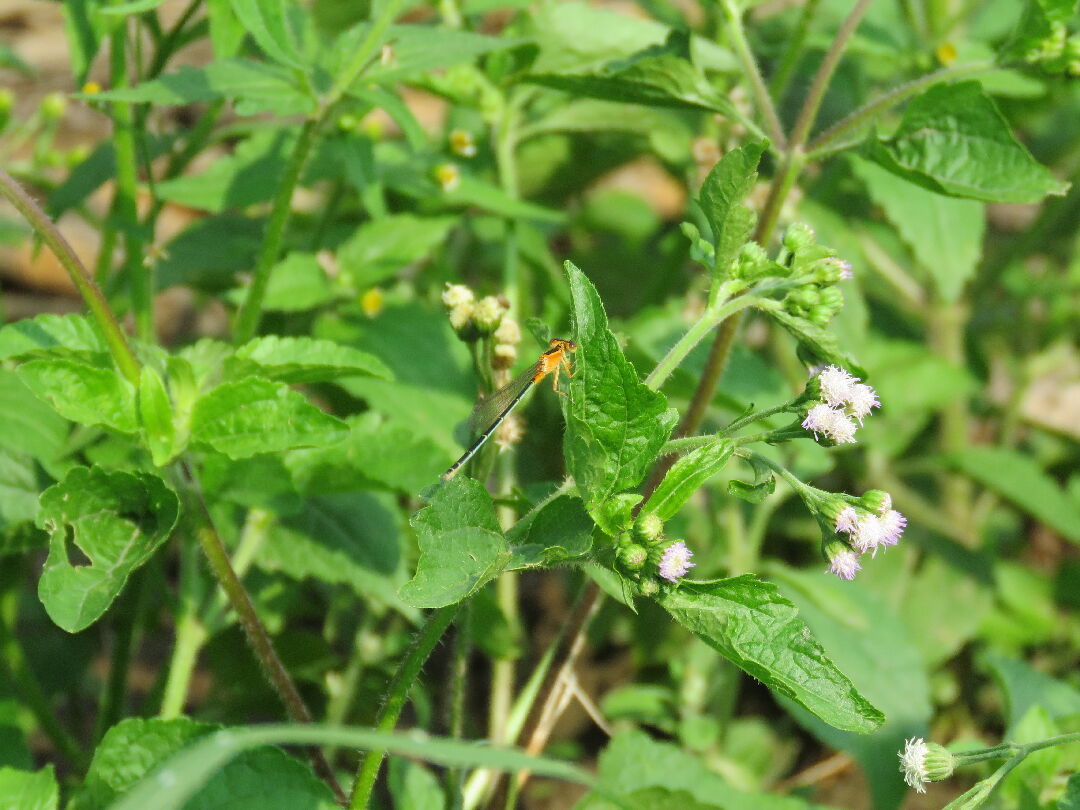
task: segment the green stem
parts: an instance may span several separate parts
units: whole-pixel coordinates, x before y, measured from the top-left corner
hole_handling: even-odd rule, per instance
[[[1004,69],[989,62],[981,62],[955,67],[946,67],[899,86],[853,112],[817,136],[807,147],[807,153],[810,159],[817,160],[848,147],[848,142],[838,142],[844,135],[868,123],[882,113],[903,102],[930,86],[944,81],[954,81]]]
[[[796,27],[788,41],[781,62],[776,71],[771,82],[771,88],[772,96],[778,99],[782,99],[787,89],[789,81],[800,56],[807,37],[810,21],[815,14],[820,0],[805,0]]]
[[[149,573],[146,569],[139,569],[131,578],[119,605],[112,610],[115,617],[109,675],[104,685],[101,704],[96,724],[95,739],[100,740],[106,731],[119,721],[123,714],[124,701],[127,691],[127,682],[135,639],[145,581]]]
[[[832,76],[838,65],[848,42],[873,0],[858,0],[841,25],[814,77],[791,133],[789,142],[791,151],[800,150],[805,143],[815,120]]]
[[[138,162],[135,140],[133,111],[131,102],[111,102],[110,107],[113,126],[116,178],[115,214],[122,223],[120,227],[124,242],[124,265],[138,337],[147,342],[153,342],[154,336],[152,266],[143,265],[144,249],[137,209],[137,182]],[[126,22],[119,25],[112,33],[110,50],[111,84],[114,89],[128,88],[126,49]]]
[[[783,150],[785,141],[783,130],[777,112],[761,74],[760,70],[747,41],[742,23],[742,12],[732,0],[724,0],[723,7],[727,23],[727,31],[737,56],[742,64],[744,73],[748,79],[760,113],[765,121],[770,139],[777,149]]]
[[[424,626],[414,638],[389,686],[387,698],[377,716],[375,730],[388,731],[395,727],[408,696],[409,692],[427,659],[457,614],[460,603],[433,610]],[[366,810],[386,751],[372,748],[361,760],[348,806],[352,810]]]
[[[320,103],[318,112],[304,123],[276,191],[261,248],[253,274],[253,279],[239,310],[234,331],[234,343],[244,343],[254,337],[261,318],[262,306],[272,268],[277,263],[291,211],[291,199],[306,161],[316,142],[323,124],[334,115],[340,101],[370,62],[387,29],[404,4],[404,0],[388,0],[371,26],[347,67]]]
[[[449,736],[454,739],[462,739],[464,735],[465,715],[465,696],[471,647],[470,635],[471,629],[471,603],[465,605],[456,627],[452,659],[449,714]],[[463,797],[464,769],[453,767],[447,770],[445,784],[448,810],[461,810]]]
[[[38,236],[53,252],[74,283],[101,331],[116,365],[127,380],[137,387],[140,376],[140,366],[101,290],[55,225],[38,205],[12,177],[0,167],[0,194],[10,202],[28,222]]]
[[[299,723],[312,723],[312,718],[295,684],[274,648],[268,632],[260,619],[246,591],[232,566],[223,542],[215,527],[211,514],[192,471],[188,465],[182,463],[186,479],[192,483],[191,490],[204,525],[197,531],[198,539],[215,579],[225,592],[245,634],[248,644],[285,707],[290,720]],[[342,804],[346,798],[332,770],[319,749],[313,749],[310,753],[315,771],[331,788]]]
[[[708,308],[701,318],[688,329],[646,378],[645,385],[654,391],[658,390],[696,345],[714,328],[734,314],[757,303],[758,299],[751,295],[744,295],[729,299],[724,303],[713,308]]]
[[[198,611],[204,596],[203,580],[199,567],[199,547],[190,540],[189,532],[184,532],[179,535],[181,541],[180,548],[178,600],[174,646],[164,690],[159,716],[163,719],[172,719],[182,714],[186,703],[190,681],[196,665],[199,652],[208,637],[205,627],[199,620]]]
[[[56,718],[29,664],[13,630],[16,614],[19,591],[18,587],[8,587],[0,598],[0,671],[7,675],[9,680],[22,701],[34,716],[40,727],[63,757],[67,759],[76,771],[84,772],[87,762],[85,755],[74,738],[63,727]]]

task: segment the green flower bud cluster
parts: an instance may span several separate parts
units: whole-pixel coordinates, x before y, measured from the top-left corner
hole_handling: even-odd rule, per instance
[[[1056,74],[1063,72],[1072,77],[1080,76],[1080,34],[1069,35],[1066,23],[1059,21],[1053,21],[1050,26],[1049,34],[1030,48],[1024,56],[1026,62],[1039,65],[1049,73]]]

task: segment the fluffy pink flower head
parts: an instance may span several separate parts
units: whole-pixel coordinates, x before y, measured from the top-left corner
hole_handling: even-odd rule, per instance
[[[658,567],[658,572],[661,577],[671,582],[677,582],[688,573],[691,568],[697,564],[690,561],[694,553],[687,547],[683,541],[676,541],[665,548]]]
[[[835,532],[851,533],[856,529],[858,521],[858,514],[854,507],[847,505],[837,516],[835,522]]]
[[[834,554],[825,572],[833,574],[842,579],[850,581],[854,579],[857,573],[861,568],[859,561],[859,555],[852,550],[843,550]]]

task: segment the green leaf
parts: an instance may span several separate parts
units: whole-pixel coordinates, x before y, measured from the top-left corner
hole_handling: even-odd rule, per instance
[[[280,115],[312,113],[317,102],[295,85],[292,71],[282,66],[242,59],[225,59],[198,68],[184,66],[177,71],[140,84],[135,87],[105,91],[94,95],[95,100],[143,102],[167,106],[226,99],[233,99],[243,103],[242,114],[253,114],[259,112],[274,112]]]
[[[145,563],[170,534],[178,519],[179,500],[160,478],[142,473],[108,472],[99,468],[74,467],[63,481],[42,492],[36,524],[49,534],[49,552],[38,586],[38,595],[50,617],[58,626],[72,633],[82,630],[100,618],[120,592],[130,574]],[[72,564],[73,552],[89,562]]]
[[[733,117],[734,109],[728,100],[708,82],[701,71],[690,62],[689,37],[685,32],[672,31],[664,45],[650,47],[625,60],[613,62],[598,71],[589,73],[537,74],[526,76],[523,80],[566,92],[575,97],[586,97],[651,106],[706,110]]]
[[[329,788],[303,763],[272,746],[259,746],[229,758],[188,791],[188,797],[182,806],[187,810],[241,810],[255,806],[269,810],[333,810],[336,806]],[[132,718],[125,719],[108,731],[97,748],[86,781],[86,791],[80,797],[79,810],[99,810],[119,804],[139,782],[193,743],[210,736],[221,727],[181,717],[169,720]],[[152,806],[161,807],[160,801],[154,800]],[[159,785],[159,796],[172,791],[162,791]]]
[[[564,447],[569,471],[574,478],[590,513],[617,493],[639,483],[655,460],[677,421],[677,412],[667,408],[665,396],[647,388],[640,380],[632,364],[625,359],[614,336],[608,328],[607,317],[595,287],[577,267],[567,260],[565,265],[571,291],[573,334],[578,347],[574,359],[575,376],[571,380]]]
[[[64,449],[71,424],[50,409],[41,407],[40,401],[23,383],[15,372],[0,367],[0,447],[18,453],[24,453],[44,462],[49,462],[57,458]]]
[[[232,728],[212,734],[166,760],[114,805],[110,810],[179,810],[190,806],[186,803],[213,775],[218,773],[243,750],[269,744],[329,745],[339,747],[386,750],[391,753],[448,765],[491,768],[503,771],[530,770],[536,775],[592,786],[595,779],[585,771],[562,761],[531,756],[517,750],[477,745],[471,741],[448,740],[412,733],[388,733],[359,729],[300,724]],[[162,791],[161,780],[163,773],[171,783],[170,790]],[[230,804],[222,807],[240,808]]]
[[[397,606],[399,601],[395,590],[404,580],[398,531],[393,513],[382,498],[363,492],[309,498],[300,511],[283,517],[271,527],[259,553],[258,565],[266,570],[279,571],[296,580],[313,579],[327,583],[348,585],[360,598],[376,597],[384,603]]]
[[[749,193],[757,179],[757,169],[762,155],[768,145],[768,141],[760,140],[747,143],[726,153],[710,172],[700,189],[700,205],[712,229],[715,252],[714,269],[718,274],[726,275],[743,245],[749,239],[756,221],[756,214],[741,203]]]
[[[440,780],[426,767],[395,756],[388,761],[388,781],[390,793],[394,798],[394,810],[446,810],[446,793]]]
[[[751,455],[747,460],[754,473],[754,481],[750,483],[739,480],[730,480],[728,486],[729,494],[755,504],[761,503],[775,491],[775,476],[772,469],[758,455]]]
[[[34,464],[29,456],[12,454],[0,448],[0,529],[13,525],[33,520],[36,515],[39,489]]]
[[[63,354],[78,356],[92,355],[102,357],[108,354],[107,346],[94,324],[82,316],[44,314],[27,319],[16,321],[0,328],[0,360],[11,359],[22,359]]]
[[[1080,714],[1080,691],[1073,685],[1040,672],[1025,662],[985,650],[979,657],[979,661],[990,673],[1005,697],[1008,708],[1007,730],[1010,735],[1032,707],[1039,707],[1045,710],[1051,719],[1069,718]]]
[[[803,355],[802,359],[809,365],[818,364],[834,364],[842,367],[859,376],[865,376],[865,372],[857,362],[848,354],[840,349],[837,336],[826,328],[807,319],[788,312],[781,306],[773,306],[763,310],[778,323],[796,340]]]
[[[1080,512],[1050,476],[1043,471],[1030,456],[1010,449],[993,447],[978,447],[947,455],[943,460],[946,465],[961,472],[996,493],[1074,543],[1080,544]]]
[[[425,258],[446,239],[447,234],[457,221],[451,217],[418,217],[411,214],[396,214],[369,221],[360,226],[349,240],[338,249],[338,258],[342,274],[358,289],[371,286],[396,274],[408,266]]]
[[[725,810],[802,810],[810,806],[801,799],[740,790],[711,768],[700,758],[672,743],[655,741],[642,730],[621,730],[613,736],[599,757],[599,785],[625,801],[616,804],[595,792],[588,795],[574,810],[624,810],[628,807],[638,810],[652,810],[658,807],[675,808],[721,807]],[[687,800],[685,804],[651,804],[653,798],[668,803],[673,795]],[[664,793],[651,792],[662,788]]]
[[[152,457],[154,464],[159,467],[163,466],[183,448],[177,446],[172,406],[162,378],[154,369],[147,365],[142,367],[138,399],[140,419]]]
[[[296,132],[293,128],[282,127],[257,132],[240,143],[230,155],[216,158],[202,173],[184,175],[157,183],[156,192],[160,198],[193,208],[218,213],[231,208],[242,208],[271,199],[276,191],[280,175],[285,169],[289,153],[295,144]]]
[[[680,457],[668,471],[643,508],[641,513],[655,513],[664,521],[670,519],[693,494],[701,486],[710,478],[726,466],[731,457],[734,448],[729,441],[721,440],[698,448]]]
[[[883,210],[920,263],[931,276],[942,299],[948,302],[956,301],[965,285],[974,275],[982,254],[982,243],[985,230],[984,205],[978,201],[959,199],[933,192],[899,177],[868,161],[854,158],[853,165],[856,173],[864,182],[871,197]]]
[[[201,397],[195,405],[191,423],[191,440],[208,445],[234,459],[300,447],[330,444],[346,437],[347,424],[319,409],[301,394],[280,383],[257,377],[249,377],[220,385]]]
[[[516,47],[521,44],[521,40],[505,37],[492,37],[466,31],[428,25],[390,25],[384,38],[392,47],[392,58],[385,63],[381,60],[374,62],[364,71],[358,84],[369,85],[373,83],[390,86],[418,74],[474,60],[479,56],[496,51]],[[336,41],[326,66],[332,74],[338,73],[370,30],[370,24],[364,23],[349,30]]]
[[[332,301],[335,296],[334,288],[315,255],[308,253],[291,252],[272,269],[263,304],[263,310],[285,312],[300,312],[312,309]],[[230,302],[239,305],[246,291],[239,289],[230,292]]]
[[[292,5],[288,0],[231,0],[232,9],[246,30],[258,44],[261,50],[273,60],[289,67],[304,70],[306,66],[299,53],[287,23],[287,14]]]
[[[827,746],[848,752],[858,761],[868,781],[874,807],[896,806],[907,792],[897,773],[896,752],[908,737],[924,735],[933,713],[926,665],[917,648],[909,640],[910,633],[885,596],[861,580],[848,583],[824,574],[820,563],[802,572],[777,566],[773,570],[785,596],[789,596],[832,665],[855,683],[859,692],[888,718],[871,734],[854,734],[838,729],[829,717],[815,717],[785,699],[781,701],[799,723]],[[895,565],[894,578],[900,574],[902,560],[889,555],[889,560],[875,559],[874,568]]]
[[[457,477],[436,487],[430,504],[416,513],[411,522],[418,535],[420,556],[415,577],[399,589],[400,596],[407,604],[420,608],[442,607],[466,599],[505,569],[511,557],[506,539],[502,536],[491,499],[481,483],[465,477]]]
[[[263,236],[263,223],[248,216],[226,215],[201,217],[166,244],[163,256],[157,265],[160,289],[179,284],[185,284],[213,292],[225,289],[234,284],[235,273],[250,270]]]
[[[710,582],[686,582],[662,595],[658,601],[677,621],[742,669],[779,694],[790,698],[836,728],[868,734],[884,722],[884,716],[857,691],[850,681],[828,658],[817,641],[811,636],[793,604],[778,594],[776,586],[746,575]]]
[[[384,379],[393,379],[390,370],[374,355],[328,340],[305,337],[284,337],[270,335],[257,338],[238,348],[226,366],[227,373],[234,377],[252,374],[292,384],[317,382],[352,376],[372,376]]]
[[[102,368],[71,360],[51,359],[30,361],[18,367],[17,372],[20,380],[41,400],[66,419],[86,425],[105,425],[124,433],[134,433],[138,428],[134,387],[111,368]]]
[[[166,0],[133,0],[130,2],[103,6],[98,9],[101,14],[122,16],[132,14],[137,14],[153,10],[162,4]]]
[[[374,410],[349,419],[350,433],[344,441],[328,447],[293,451],[286,457],[286,463],[299,490],[312,494],[382,487],[411,494],[434,482],[453,460],[452,456],[442,447],[403,424],[392,424]]]
[[[977,81],[936,85],[908,105],[898,129],[890,138],[881,140],[873,137],[866,143],[866,155],[890,171],[938,193],[990,202],[1035,203],[1049,194],[1063,195],[1070,186],[1059,181],[1015,139],[1007,122]]]
[[[594,523],[585,510],[579,497],[563,494],[540,505],[523,516],[506,534],[514,556],[508,567],[514,569],[551,565],[586,554],[590,549]]]
[[[0,808],[7,810],[57,810],[59,803],[59,787],[55,775],[54,766],[50,764],[36,772],[20,770],[5,766],[0,768]]]

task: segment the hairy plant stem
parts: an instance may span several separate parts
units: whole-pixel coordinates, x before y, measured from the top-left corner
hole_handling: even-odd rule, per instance
[[[424,664],[459,610],[460,602],[434,610],[430,613],[424,626],[415,636],[389,686],[386,700],[378,714],[374,729],[380,731],[390,731],[395,727],[410,691]],[[362,757],[348,804],[349,810],[366,810],[386,751],[373,748]]]
[[[759,112],[765,121],[769,137],[776,149],[783,150],[785,139],[781,123],[757,63],[747,41],[741,18],[742,11],[733,0],[723,0],[723,10],[727,25],[728,36],[743,67],[744,73],[748,80]]]
[[[120,229],[124,244],[124,271],[130,294],[130,302],[139,339],[152,343],[155,338],[153,310],[153,295],[154,289],[152,263],[144,265],[144,248],[137,208],[138,159],[135,141],[133,106],[130,102],[110,102],[110,115],[113,125],[113,143],[115,155],[116,191],[114,202],[114,213],[121,222]],[[123,89],[129,86],[126,46],[126,17],[110,35],[110,79],[113,89]]]
[[[254,337],[261,319],[262,307],[271,272],[279,257],[290,215],[292,195],[298,183],[303,169],[324,124],[333,117],[349,89],[368,66],[387,29],[404,5],[404,0],[388,0],[372,24],[348,65],[328,92],[320,101],[318,110],[304,122],[276,191],[251,283],[238,312],[234,329],[234,342],[238,344],[246,342]]]
[[[464,735],[465,717],[465,700],[469,658],[471,651],[471,601],[464,605],[456,627],[452,656],[448,720],[449,736],[453,739],[462,739]],[[445,788],[448,810],[462,810],[462,792],[464,781],[464,768],[452,767],[447,770],[445,781]]]
[[[285,707],[289,717],[293,722],[310,724],[312,717],[295,684],[274,648],[268,632],[259,617],[230,560],[223,542],[215,527],[213,519],[198,482],[189,466],[184,462],[180,462],[184,477],[188,483],[189,501],[194,501],[193,507],[202,517],[202,526],[195,532],[215,579],[225,593],[240,623],[250,648]],[[332,789],[339,802],[343,804],[346,798],[329,764],[319,749],[313,748],[309,753],[315,771]]]
[[[140,375],[140,366],[117,320],[98,285],[83,265],[59,230],[38,205],[12,177],[0,167],[0,194],[10,202],[27,221],[41,240],[49,247],[74,283],[102,333],[114,361],[125,378],[134,385],[138,386]]]

